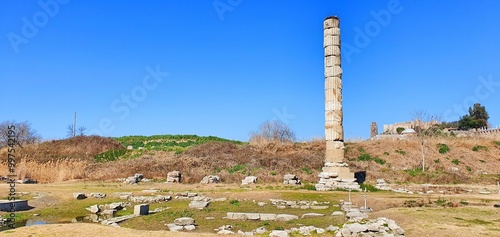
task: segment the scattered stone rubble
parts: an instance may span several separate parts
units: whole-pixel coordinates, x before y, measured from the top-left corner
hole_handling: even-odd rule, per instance
[[[295,215],[285,214],[278,214],[258,213],[254,213],[232,212],[228,212],[226,216],[227,219],[234,220],[256,220],[267,221],[265,220],[272,221],[288,221],[295,220],[299,219],[299,217]]]
[[[180,231],[184,230],[191,231],[196,229],[195,225],[195,221],[193,218],[189,217],[182,217],[180,218],[176,218],[173,223],[166,224],[170,231]]]
[[[301,183],[300,179],[295,175],[291,174],[288,174],[284,175],[284,180],[283,184],[288,185],[300,185]]]
[[[221,181],[219,176],[215,176],[210,175],[206,176],[201,180],[200,184],[205,184],[216,183],[220,183]]]
[[[79,192],[77,193],[73,193],[73,197],[76,199],[80,200],[85,199],[89,196],[95,198],[105,198],[106,196],[106,194],[102,193],[91,193],[87,194]]]
[[[246,185],[253,184],[257,182],[257,177],[255,176],[246,176],[248,177],[244,177],[246,178],[242,180],[242,185]]]
[[[189,207],[192,208],[198,209],[202,209],[208,206],[210,203],[212,199],[208,197],[202,196],[195,196],[191,202],[189,203]]]
[[[302,209],[317,209],[315,210],[321,209],[325,209],[329,208],[329,202],[308,201],[289,201],[278,199],[269,199],[271,203],[271,205],[275,206],[279,209],[291,208]]]
[[[384,179],[377,179],[375,187],[376,188],[380,190],[384,190],[388,191],[393,189],[386,183]]]
[[[124,182],[124,183],[133,184],[138,184],[140,182],[147,182],[151,181],[149,179],[145,179],[143,174],[137,173],[133,176],[131,176],[125,179]]]
[[[180,183],[182,179],[182,176],[180,171],[172,171],[167,173],[167,178],[166,182],[169,183]]]
[[[348,190],[348,189],[353,190],[361,191],[361,189],[355,178],[339,178],[339,177],[338,173],[334,172],[322,172],[318,175],[320,179],[319,181],[315,186],[316,190],[321,191],[329,191],[341,189]],[[325,166],[326,168],[331,163],[326,163]]]
[[[405,231],[393,220],[382,217],[370,220],[362,222],[349,222],[344,224],[343,227],[336,232],[336,236],[343,237],[355,237],[359,236],[374,237],[398,237],[405,236]]]
[[[154,203],[170,201],[173,198],[170,196],[157,195],[155,196],[135,196],[129,195],[131,196],[127,196],[127,200],[131,202],[138,203]]]

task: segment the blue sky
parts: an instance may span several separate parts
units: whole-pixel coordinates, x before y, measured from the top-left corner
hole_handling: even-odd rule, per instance
[[[0,80],[2,91],[0,102],[0,120],[29,121],[44,139],[65,138],[67,125],[73,122],[73,113],[77,111],[77,127],[85,126],[90,132],[108,136],[168,134],[211,135],[246,141],[249,133],[265,120],[280,119],[294,130],[300,141],[324,136],[323,19],[335,14],[341,19],[344,114],[345,139],[368,139],[371,121],[377,121],[380,133],[384,124],[411,120],[411,112],[421,110],[449,121],[457,120],[476,101],[486,106],[492,126],[500,126],[500,5],[500,1],[436,1],[412,0],[354,1],[251,1],[247,0],[171,1],[101,1],[57,0],[23,1],[0,1]]]

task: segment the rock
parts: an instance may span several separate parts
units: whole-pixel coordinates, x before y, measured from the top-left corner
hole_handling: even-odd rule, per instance
[[[215,176],[209,175],[210,176],[205,176],[201,181],[200,183],[203,184],[218,183],[220,182],[220,178],[219,176]]]
[[[176,232],[181,231],[185,228],[183,226],[179,226],[174,224],[172,225],[168,225],[169,230],[172,231]]]
[[[257,181],[257,177],[255,176],[247,176],[246,178],[242,180],[242,185],[246,185],[256,183]]]
[[[310,206],[311,209],[316,210],[327,209],[330,207],[328,206]]]
[[[340,229],[339,228],[339,227],[331,225],[327,227],[326,230],[327,231],[334,232]]]
[[[261,207],[265,206],[267,204],[264,202],[258,202],[257,205]]]
[[[232,231],[228,230],[221,230],[217,232],[217,234],[222,235],[236,234]]]
[[[287,222],[285,221],[297,220],[298,218],[299,217],[295,215],[283,214],[278,214],[276,217],[276,221],[283,221]]]
[[[324,214],[316,213],[306,213],[302,215],[301,218],[308,218],[321,217],[325,216]]]
[[[98,205],[96,204],[97,205],[93,205],[87,208],[86,209],[90,211],[92,214],[96,214],[96,213],[100,212],[100,209]]]
[[[106,194],[102,193],[90,193],[89,196],[95,198],[105,198],[106,196]]]
[[[174,220],[174,224],[178,225],[179,226],[183,226],[192,225],[196,222],[195,221],[193,218],[187,217],[180,217],[182,218],[177,218]]]
[[[190,202],[189,205],[190,208],[202,209],[208,206],[209,204],[209,202],[203,201],[196,201],[194,200]]]
[[[186,225],[185,227],[184,225],[184,229],[188,231],[191,231],[196,229],[195,225]]]
[[[167,175],[167,183],[180,183],[181,181],[181,172],[179,171],[171,171],[173,172],[168,172]]]
[[[272,237],[287,237],[289,236],[287,232],[282,230],[272,230],[272,231],[269,236]]]
[[[286,174],[284,177],[284,182],[282,182],[286,185],[299,185],[301,184],[300,180],[296,175],[290,174]]]
[[[88,197],[83,193],[73,193],[73,196],[74,198],[80,200],[85,199]]]
[[[148,215],[149,213],[149,204],[141,204],[139,205],[135,205],[134,208],[134,214],[138,216],[143,215]]]
[[[263,234],[268,231],[267,230],[265,227],[264,227],[260,227],[256,229],[253,231],[257,234]]]
[[[496,208],[500,208],[500,204],[494,204],[495,209]]]
[[[342,216],[345,214],[341,211],[336,211],[332,213],[332,216]]]
[[[260,220],[260,218],[261,218],[259,213],[246,213],[245,216],[246,218],[244,219],[251,220]]]
[[[272,221],[276,220],[276,216],[278,215],[274,214],[262,214],[262,213],[258,216],[260,216],[260,220],[263,221],[269,220]]]

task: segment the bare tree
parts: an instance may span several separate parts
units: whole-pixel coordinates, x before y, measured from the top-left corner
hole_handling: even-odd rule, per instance
[[[86,135],[86,130],[88,129],[84,126],[81,126],[76,129],[73,128],[73,125],[69,125],[66,127],[67,131],[66,137],[67,137],[84,136]]]
[[[271,121],[267,121],[259,125],[258,131],[250,133],[250,141],[263,140],[269,141],[288,142],[292,142],[296,140],[295,134],[288,126],[288,125],[278,120],[273,120]]]
[[[419,138],[421,146],[422,170],[425,171],[425,143],[428,137],[436,136],[441,133],[441,130],[433,125],[438,125],[441,120],[442,119],[440,115],[429,115],[426,111],[422,110],[418,110],[416,111],[410,112],[411,118],[414,122],[414,128],[417,133],[417,137]]]
[[[0,124],[0,147],[6,146],[9,138],[8,130],[9,126],[15,126],[15,135],[16,143],[21,146],[25,144],[33,144],[41,141],[41,136],[37,134],[37,131],[31,127],[31,124],[27,121],[21,122],[9,121],[5,121]]]
[[[78,136],[84,136],[86,135],[86,131],[88,129],[84,126],[80,126],[78,129]]]
[[[73,125],[69,125],[66,127],[67,131],[66,137],[70,138],[71,137],[75,137],[76,134],[75,133],[74,126]]]

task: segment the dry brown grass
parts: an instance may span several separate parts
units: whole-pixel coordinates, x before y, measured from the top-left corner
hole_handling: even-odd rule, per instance
[[[359,170],[364,170],[368,171],[368,176],[373,180],[377,178],[385,178],[393,181],[426,183],[425,182],[444,183],[495,182],[498,178],[492,174],[500,174],[500,166],[496,165],[500,158],[500,146],[495,144],[495,140],[486,138],[465,138],[444,137],[440,138],[432,138],[426,139],[424,143],[425,161],[425,166],[427,171],[426,175],[411,176],[405,170],[420,169],[422,164],[421,147],[421,141],[417,138],[406,140],[378,140],[347,144],[347,151],[346,158],[354,171]],[[363,153],[368,153],[372,158],[377,157],[386,161],[386,164],[380,165],[373,161],[367,162],[359,162],[358,157]],[[438,143],[447,145],[451,150],[444,154],[439,153]],[[473,146],[481,146],[486,147],[486,150],[473,151]]]
[[[111,162],[97,163],[92,158],[97,154],[110,149],[124,148],[112,139],[93,137],[80,137],[58,141],[53,141],[22,148],[17,153],[19,178],[30,178],[45,182],[61,181],[71,179],[108,180],[130,176],[136,173],[143,173],[147,178],[165,179],[168,172],[178,170],[183,173],[183,183],[198,183],[205,175],[219,175],[224,183],[240,183],[245,176],[252,175],[258,176],[259,181],[271,183],[282,182],[283,175],[290,173],[298,176],[304,182],[317,182],[319,173],[324,163],[325,143],[323,139],[316,139],[307,142],[299,143],[264,142],[247,145],[237,145],[227,142],[211,142],[192,147],[185,152],[179,155],[163,151],[148,151],[147,155],[134,159],[119,160]],[[425,139],[426,173],[416,173],[409,172],[421,166],[421,144],[418,138],[407,140],[383,140],[346,143],[346,160],[349,164],[351,171],[367,171],[367,181],[382,178],[392,182],[447,183],[496,182],[499,178],[500,166],[496,165],[500,159],[500,147],[493,139],[475,138],[447,138]],[[386,163],[380,164],[374,161],[359,161],[357,157],[366,152],[373,158],[383,159]],[[0,175],[7,175],[6,150],[0,151],[2,166]],[[445,154],[439,154],[438,143],[446,144],[451,150]],[[478,151],[472,151],[474,146],[487,147]]]

